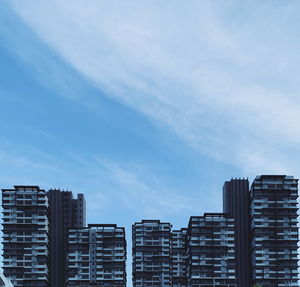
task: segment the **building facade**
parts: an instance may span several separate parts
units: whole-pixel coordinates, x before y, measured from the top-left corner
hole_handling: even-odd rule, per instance
[[[106,225],[101,224],[93,225],[89,224],[88,227],[76,228],[69,229],[68,240],[67,268],[68,272],[67,279],[67,287],[86,287],[90,286],[97,287],[122,287],[126,286],[126,249],[125,228],[114,225]]]
[[[49,240],[48,200],[48,199],[45,191],[36,186],[16,186],[12,189],[2,189],[3,227],[3,265],[4,275],[12,282],[15,287],[23,286],[34,287],[49,287],[49,268],[48,270],[49,256],[48,248]]]
[[[11,282],[11,281],[6,278],[5,277],[0,271],[0,287],[13,287],[13,286]]]
[[[252,280],[252,284],[258,284],[264,287],[269,287],[298,286],[298,223],[297,219],[298,215],[298,207],[297,203],[298,195],[298,180],[290,176],[275,176],[264,175],[256,177],[251,187],[250,211],[251,213],[251,252]]]
[[[247,287],[256,284],[263,287],[298,287],[298,180],[291,176],[279,175],[262,175],[256,177],[249,190],[249,179],[234,179],[225,182],[223,189],[223,213],[206,213],[202,216],[192,216],[187,227],[173,231],[170,223],[157,220],[143,220],[132,225],[132,275],[134,287],[213,287]],[[5,277],[16,287],[126,287],[126,245],[125,228],[112,224],[95,224],[86,226],[86,205],[84,195],[80,194],[75,199],[71,191],[51,190],[46,192],[37,186],[15,186],[11,189],[2,189],[3,227],[3,269]]]
[[[250,235],[250,228],[249,224],[250,220],[250,210],[249,212],[250,204],[249,183],[248,179],[231,179],[230,181],[226,181],[223,187],[223,212],[234,218],[235,224],[235,251],[236,249],[235,256],[237,283],[239,287],[250,286],[250,243],[249,239]]]
[[[173,230],[171,234],[171,260],[172,266],[171,264],[172,274],[172,286],[175,287],[186,287],[186,258],[187,260],[186,251],[186,237],[187,229],[183,228],[179,230]]]
[[[194,216],[190,218],[187,233],[187,240],[186,244],[187,260],[186,274],[187,278],[187,286],[192,287],[210,287],[214,286],[225,287],[236,287],[237,285],[235,266],[235,246],[234,223],[234,219],[225,214],[219,213],[207,213],[202,216]]]
[[[72,212],[73,221],[72,226],[75,227],[85,227],[86,225],[86,202],[85,198],[83,194],[78,194],[77,198],[76,199],[72,199],[72,203],[73,207]]]
[[[172,268],[171,255],[171,229],[172,227],[170,223],[161,222],[158,220],[143,220],[140,222],[135,223],[132,227],[132,259],[133,261],[132,265],[133,287],[159,286],[163,287],[172,286],[172,273],[171,266]]]
[[[79,193],[77,199],[74,199],[71,191],[62,191],[58,189],[52,189],[47,192],[49,203],[50,242],[49,246],[50,256],[50,287],[62,287],[66,286],[66,258],[67,252],[68,232],[71,227],[85,227],[85,222],[86,212],[84,195]]]

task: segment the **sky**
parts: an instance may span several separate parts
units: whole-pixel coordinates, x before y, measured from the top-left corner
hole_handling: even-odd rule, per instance
[[[87,223],[115,223],[126,228],[130,254],[131,224],[142,219],[158,219],[171,222],[176,229],[187,225],[189,216],[222,211],[222,188],[224,181],[239,177],[252,179],[259,174],[290,174],[299,178],[300,154],[300,74],[299,1],[256,0],[248,1],[173,1],[55,0],[47,1],[21,0],[1,0],[0,8],[0,188],[9,188],[15,185],[39,185],[42,189],[59,188],[85,194],[87,201]]]

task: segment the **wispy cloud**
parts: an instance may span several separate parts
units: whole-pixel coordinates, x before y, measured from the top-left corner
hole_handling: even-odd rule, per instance
[[[77,155],[72,155],[84,170],[91,172],[90,177],[87,181],[93,180],[97,179],[98,185],[94,181],[94,186],[101,186],[103,194],[99,196],[102,202],[104,196],[110,201],[111,205],[121,204],[123,209],[129,210],[139,217],[163,217],[170,216],[177,213],[196,213],[204,210],[204,206],[196,202],[194,197],[190,194],[185,194],[180,190],[171,190],[152,173],[149,171],[148,167],[134,162],[125,163],[127,164],[112,161],[102,156],[93,154]],[[97,207],[96,200],[100,191],[94,188],[95,192],[89,194],[93,199],[93,206]]]
[[[85,77],[107,94],[140,111],[152,118],[170,127],[180,137],[197,149],[210,156],[243,168],[248,172],[296,172],[300,162],[299,156],[291,156],[290,150],[299,151],[300,133],[300,107],[298,79],[300,58],[298,51],[300,44],[297,38],[299,23],[298,19],[299,3],[294,1],[282,2],[271,1],[267,2],[251,1],[236,6],[234,1],[229,1],[224,4],[208,1],[192,1],[188,3],[162,1],[140,2],[133,1],[119,2],[91,1],[87,4],[80,1],[25,1],[10,1],[16,12],[37,34],[47,44]]]
[[[122,199],[128,208],[136,210],[138,205],[139,206],[137,215],[142,216],[151,216],[155,215],[159,218],[163,216],[185,211],[194,212],[199,212],[199,205],[196,205],[194,200],[191,196],[179,194],[175,191],[170,191],[159,182],[151,175],[149,173],[141,172],[141,170],[145,170],[145,168],[139,165],[133,164],[129,167],[122,167],[120,164],[101,159],[96,160],[108,170],[111,176],[111,180],[115,181],[118,184]]]
[[[1,4],[10,14],[0,27],[1,34],[5,35],[9,49],[14,49],[16,53],[35,67],[39,78],[44,84],[52,86],[63,95],[86,105],[94,106],[95,98],[82,92],[80,84],[69,71],[74,70],[101,92],[98,96],[107,95],[142,113],[148,118],[161,125],[166,126],[189,145],[209,157],[234,165],[250,176],[261,173],[289,173],[299,176],[300,156],[300,99],[299,72],[300,66],[299,17],[300,1],[188,1],[137,1],[57,0],[47,1],[21,0],[3,0]],[[23,146],[14,148],[9,144],[0,146],[0,169],[7,171],[0,175],[1,185],[8,185],[12,183],[39,184],[44,187],[76,188],[76,192],[85,192],[88,198],[90,216],[105,223],[104,213],[110,211],[109,220],[118,222],[123,213],[127,213],[124,220],[128,224],[141,217],[172,218],[172,222],[180,223],[178,219],[193,214],[199,214],[216,206],[216,202],[220,202],[220,190],[200,190],[198,198],[194,193],[172,190],[144,166],[139,163],[113,161],[98,154],[70,154],[63,161],[56,157],[33,150],[22,153]],[[41,41],[41,45],[30,46],[31,41],[18,25],[12,34],[10,29],[17,15]],[[55,54],[59,55],[68,66],[56,63]],[[48,46],[49,55],[45,56],[44,44]],[[116,213],[119,219],[113,218]]]
[[[68,154],[68,161],[63,161],[46,153],[40,151],[34,148],[15,145],[0,144],[0,169],[7,172],[0,175],[1,187],[7,187],[13,184],[37,184],[46,189],[58,187],[65,189],[70,189],[75,188],[75,192],[84,192],[88,198],[88,208],[91,218],[100,211],[108,211],[115,208],[121,212],[128,212],[137,217],[163,217],[170,216],[177,213],[196,213],[205,207],[197,204],[191,194],[182,194],[181,191],[173,190],[169,190],[164,183],[157,180],[147,167],[133,162],[125,164],[109,160],[102,156],[93,154]]]

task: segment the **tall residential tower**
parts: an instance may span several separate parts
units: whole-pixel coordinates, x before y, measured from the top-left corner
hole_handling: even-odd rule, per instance
[[[12,189],[2,189],[3,227],[3,265],[4,275],[11,280],[15,287],[49,287],[49,267],[48,269],[49,255],[48,249],[49,239],[48,200],[46,192],[37,186],[16,186]]]
[[[298,180],[291,176],[279,175],[262,175],[256,177],[251,186],[250,204],[251,226],[251,256],[253,284],[258,284],[264,287],[275,287],[298,286],[298,225],[298,207],[297,203],[298,195]]]
[[[172,286],[171,253],[171,224],[157,220],[143,220],[134,224],[132,228],[132,245],[133,269],[132,267],[133,283],[133,287],[158,286],[163,287]]]
[[[67,282],[68,287],[80,286],[85,287],[91,286],[112,287],[126,287],[126,248],[125,229],[116,225],[102,224],[89,224],[88,227],[70,229],[68,236],[68,245],[67,268],[68,271]]]
[[[68,236],[68,232],[70,228],[79,227],[84,227],[86,214],[85,199],[83,194],[78,194],[77,199],[74,199],[71,191],[62,191],[58,189],[52,189],[48,191],[49,205],[50,241],[49,249],[50,251],[50,287],[65,287],[67,278],[66,277],[67,273],[66,266],[66,260]]]
[[[246,286],[250,286],[250,250],[249,233],[250,229],[249,224],[250,217],[249,210],[250,203],[249,202],[250,197],[249,190],[249,183],[248,179],[234,179],[225,182],[223,189],[223,212],[234,218],[235,222],[235,239],[236,245],[235,247],[236,251],[235,256],[236,270],[237,282],[239,287]]]
[[[205,287],[212,286],[233,287],[237,287],[235,265],[235,247],[234,224],[234,219],[225,214],[219,213],[207,213],[202,216],[192,216],[190,219],[187,232],[187,250],[187,266],[186,270],[187,282],[187,286],[192,287]]]

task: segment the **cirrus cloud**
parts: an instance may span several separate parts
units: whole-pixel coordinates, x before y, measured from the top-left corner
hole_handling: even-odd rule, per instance
[[[143,113],[161,124],[166,125],[191,146],[214,158],[237,166],[252,174],[261,172],[296,173],[300,162],[299,152],[300,132],[300,107],[298,79],[299,75],[299,40],[297,40],[299,3],[294,1],[281,2],[277,1],[247,1],[242,4],[231,0],[224,3],[209,1],[190,1],[188,5],[179,1],[153,1],[149,2],[127,1],[122,2],[116,1],[40,1],[26,0],[8,2],[30,28],[56,53],[87,79],[107,95]]]

